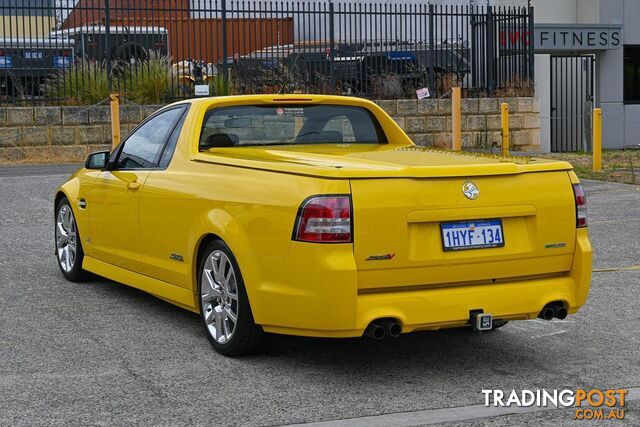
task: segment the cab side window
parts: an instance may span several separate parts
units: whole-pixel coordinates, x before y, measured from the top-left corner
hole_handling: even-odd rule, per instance
[[[156,115],[134,131],[124,142],[116,163],[116,169],[139,169],[154,168],[158,166],[162,154],[163,148],[176,124],[181,117],[185,109],[184,106],[167,110]]]
[[[356,140],[353,127],[349,118],[345,115],[342,115],[331,118],[324,126],[322,131],[326,133],[330,133],[336,136],[336,140],[340,142],[349,143],[355,142]]]

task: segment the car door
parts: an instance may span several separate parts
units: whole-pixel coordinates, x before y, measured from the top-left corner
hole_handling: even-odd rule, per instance
[[[194,177],[183,173],[183,169],[172,160],[186,116],[186,112],[174,129],[164,149],[158,169],[152,171],[147,179],[140,203],[140,226],[141,270],[143,274],[182,287],[191,289],[191,260],[188,248],[192,246],[190,231],[192,227],[188,215],[189,207],[194,201],[193,193],[189,190],[189,186],[193,181]]]
[[[91,234],[89,240],[92,256],[107,263],[133,271],[140,272],[139,213],[140,196],[146,180],[150,172],[158,168],[163,149],[174,127],[184,111],[184,105],[160,111],[152,116],[135,129],[123,143],[113,152],[107,169],[97,174],[87,199],[87,208],[89,212]]]

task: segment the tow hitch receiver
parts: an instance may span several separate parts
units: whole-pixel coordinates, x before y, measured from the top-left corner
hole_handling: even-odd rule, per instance
[[[481,310],[470,310],[470,322],[473,330],[478,331],[487,331],[493,329],[493,318],[491,313],[485,313]]]

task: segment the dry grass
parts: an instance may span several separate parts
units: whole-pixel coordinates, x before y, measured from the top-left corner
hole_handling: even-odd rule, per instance
[[[507,82],[503,87],[496,89],[495,96],[504,98],[523,97],[530,97],[535,96],[535,90],[533,86],[532,82],[526,79],[512,79]]]
[[[593,172],[592,167],[592,157],[590,153],[555,153],[538,156],[568,161],[573,165],[576,173],[581,178],[630,184],[636,185],[640,185],[640,150],[609,150],[603,151],[602,158],[602,171],[598,172]]]
[[[83,163],[88,155],[93,152],[109,148],[109,145],[83,145],[81,146],[58,146],[36,147],[8,147],[3,149],[8,151],[0,152],[0,165],[6,165],[36,163]]]

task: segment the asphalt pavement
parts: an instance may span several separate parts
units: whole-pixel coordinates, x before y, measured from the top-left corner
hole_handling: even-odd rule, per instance
[[[75,165],[0,166],[0,425],[267,425],[335,421],[336,425],[385,425],[396,419],[415,426],[442,420],[447,425],[563,425],[573,423],[570,411],[557,410],[495,415],[473,409],[483,402],[482,389],[638,388],[640,380],[640,187],[594,182],[585,183],[589,201],[590,233],[596,253],[592,289],[588,302],[578,314],[563,321],[516,321],[495,332],[480,334],[461,331],[423,332],[378,342],[367,339],[330,340],[275,336],[262,355],[231,359],[216,354],[210,346],[197,316],[139,291],[98,278],[77,285],[64,280],[57,267],[53,249],[53,194]],[[640,399],[629,401],[625,425],[640,425]],[[620,425],[601,421],[594,425]]]

